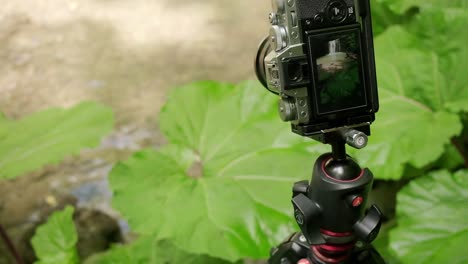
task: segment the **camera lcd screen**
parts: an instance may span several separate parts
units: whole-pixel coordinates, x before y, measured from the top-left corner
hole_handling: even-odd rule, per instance
[[[314,90],[318,114],[323,114],[351,109],[366,106],[366,93],[363,80],[360,35],[360,30],[358,28],[343,31],[310,35],[308,39],[309,43],[314,81]]]

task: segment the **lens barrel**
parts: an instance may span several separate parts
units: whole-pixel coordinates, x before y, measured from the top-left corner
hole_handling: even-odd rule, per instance
[[[268,89],[268,87],[266,79],[265,67],[264,62],[265,58],[272,50],[272,44],[271,44],[269,36],[266,36],[260,44],[257,53],[254,64],[255,72],[258,79],[263,86],[269,91],[276,94],[278,93],[272,91]]]

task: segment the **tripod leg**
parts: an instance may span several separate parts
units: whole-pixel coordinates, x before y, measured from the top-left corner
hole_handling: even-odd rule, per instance
[[[268,260],[268,264],[294,264],[299,263],[300,260],[307,258],[308,254],[310,250],[310,247],[302,233],[298,232],[299,233],[293,233],[289,238],[284,241],[277,247],[271,250],[270,258]]]

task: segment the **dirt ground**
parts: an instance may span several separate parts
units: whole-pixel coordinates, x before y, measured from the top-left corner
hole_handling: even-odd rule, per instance
[[[261,38],[268,33],[267,14],[270,10],[270,1],[259,1],[254,4],[247,0],[134,0],[130,1],[116,0],[89,0],[75,1],[53,0],[3,0],[0,14],[0,107],[9,117],[18,117],[51,106],[68,106],[87,99],[96,100],[112,106],[117,111],[119,124],[154,118],[163,102],[166,91],[172,87],[196,80],[211,79],[233,82],[254,78],[252,66],[257,45]]]
[[[0,182],[0,222],[7,228],[16,243],[24,243],[25,234],[31,235],[33,225],[43,220],[49,212],[65,203],[82,203],[80,193],[98,192],[108,199],[110,194],[106,193],[105,178],[113,162],[121,159],[140,147],[159,144],[163,141],[157,132],[157,116],[167,93],[172,88],[192,81],[210,79],[236,83],[242,80],[255,78],[253,70],[253,61],[259,41],[269,32],[267,18],[271,1],[229,0],[116,0],[3,0],[0,10],[0,111],[10,118],[19,118],[33,112],[53,106],[70,106],[84,100],[94,100],[110,106],[114,109],[117,119],[116,132],[108,138],[96,152],[69,159],[62,164],[29,174],[14,181]],[[0,263],[10,263],[1,256],[6,256],[0,245]]]

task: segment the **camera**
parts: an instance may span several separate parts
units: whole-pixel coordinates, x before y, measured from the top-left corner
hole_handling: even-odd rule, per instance
[[[326,133],[344,128],[351,128],[370,134],[370,125],[375,119],[375,114],[378,110],[378,100],[370,6],[370,0],[272,0],[273,11],[269,17],[271,26],[269,36],[264,39],[259,48],[255,61],[255,68],[258,79],[270,91],[280,96],[279,113],[282,120],[291,123],[293,132],[303,136],[316,138]]]

